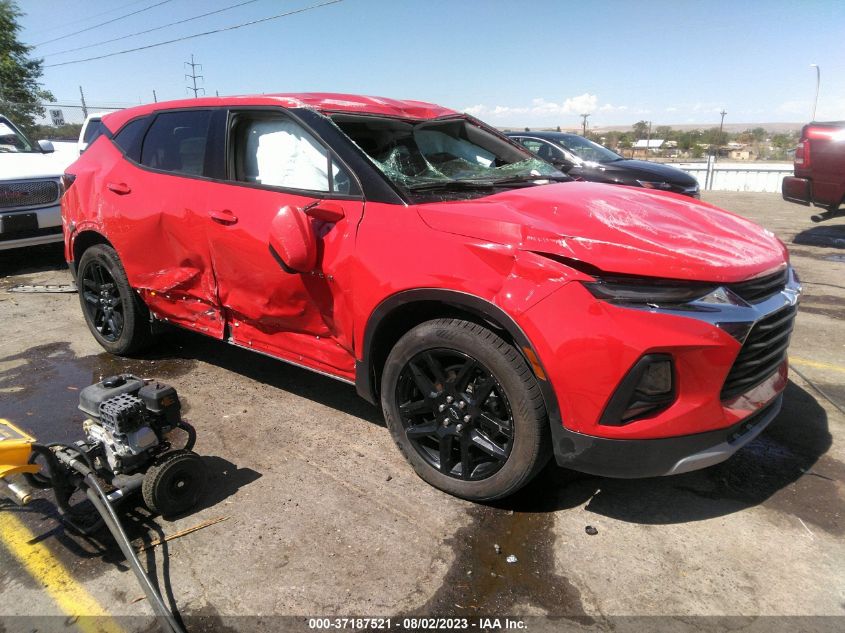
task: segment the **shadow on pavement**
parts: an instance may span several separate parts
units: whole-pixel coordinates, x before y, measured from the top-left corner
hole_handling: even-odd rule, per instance
[[[0,251],[0,277],[21,274],[28,274],[56,270],[67,269],[67,264],[64,257],[63,243],[52,244]]]
[[[793,240],[794,244],[836,248],[845,249],[845,225],[834,225],[822,224],[805,230],[795,236]]]
[[[843,504],[835,480],[845,478],[845,464],[825,455],[832,442],[826,412],[809,393],[791,381],[786,391],[783,410],[763,434],[727,461],[707,469],[676,476],[645,479],[611,479],[582,474],[558,468],[552,461],[535,480],[512,500],[503,502],[501,506],[521,512],[549,512],[583,506],[591,512],[627,522],[656,525],[680,523],[715,518],[761,504],[772,505],[785,512],[798,515],[831,533],[845,534],[845,523],[835,510]]]
[[[181,330],[163,333],[155,346],[142,357],[147,360],[171,360],[175,358],[201,361],[233,372],[275,388],[281,389],[380,426],[385,425],[379,408],[373,406],[358,395],[354,386],[333,379],[248,350],[239,348],[202,335]]]

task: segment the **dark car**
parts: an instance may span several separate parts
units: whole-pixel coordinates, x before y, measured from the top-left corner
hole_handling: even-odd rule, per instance
[[[556,132],[508,132],[509,136],[548,162],[556,166],[572,177],[589,181],[642,187],[673,192],[698,198],[700,194],[698,182],[691,176],[678,168],[655,162],[627,159],[606,148],[579,135]]]

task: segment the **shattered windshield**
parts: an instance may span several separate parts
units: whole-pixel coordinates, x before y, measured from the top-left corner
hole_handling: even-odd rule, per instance
[[[547,163],[463,118],[429,121],[415,123],[389,118],[339,115],[333,118],[334,122],[356,143],[395,184],[407,190],[490,188],[503,183],[531,182],[543,176],[562,177],[562,173]]]
[[[7,120],[0,118],[0,152],[13,153],[33,152],[37,151],[32,143]]]

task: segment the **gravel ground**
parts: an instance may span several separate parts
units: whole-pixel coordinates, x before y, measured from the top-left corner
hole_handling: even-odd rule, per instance
[[[441,494],[416,477],[394,447],[378,410],[358,398],[350,386],[185,332],[169,333],[153,352],[138,359],[119,359],[103,353],[86,330],[75,294],[19,294],[5,291],[16,284],[63,284],[71,281],[58,247],[0,254],[0,414],[32,430],[42,440],[66,441],[80,437],[82,414],[76,409],[78,390],[106,375],[127,371],[173,383],[185,401],[185,416],[200,430],[196,451],[205,456],[210,473],[209,491],[198,511],[173,521],[152,517],[140,507],[126,516],[131,535],[140,542],[222,516],[228,520],[155,548],[142,557],[192,630],[278,629],[283,621],[306,629],[305,620],[278,620],[277,616],[438,614],[465,617],[482,615],[555,616],[563,619],[530,619],[532,630],[561,627],[641,630],[644,622],[694,630],[706,624],[758,630],[797,626],[791,621],[760,616],[829,616],[811,621],[820,630],[845,628],[845,418],[829,400],[845,404],[845,250],[817,245],[845,238],[845,221],[812,226],[807,208],[783,202],[776,194],[706,193],[705,200],[752,218],[779,235],[788,244],[806,291],[791,348],[794,369],[783,412],[762,436],[726,463],[706,470],[670,478],[628,481],[597,478],[548,467],[524,492],[496,506],[475,505]],[[131,631],[152,627],[148,604],[109,538],[81,538],[63,529],[45,496],[21,511],[2,502],[3,512],[14,512],[80,583]],[[34,624],[11,616],[61,614],[40,585],[0,545],[0,632]],[[633,616],[674,616],[671,620],[636,620]],[[742,616],[736,621],[693,616]]]

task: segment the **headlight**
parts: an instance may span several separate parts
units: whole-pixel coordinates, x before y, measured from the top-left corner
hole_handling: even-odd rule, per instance
[[[660,181],[651,181],[637,180],[636,182],[641,186],[648,189],[666,190],[670,190],[671,186],[669,183]]]
[[[659,306],[684,304],[705,297],[718,287],[712,284],[655,279],[651,280],[614,278],[606,277],[593,282],[583,282],[584,286],[597,298],[613,303],[626,304],[639,304]]]

